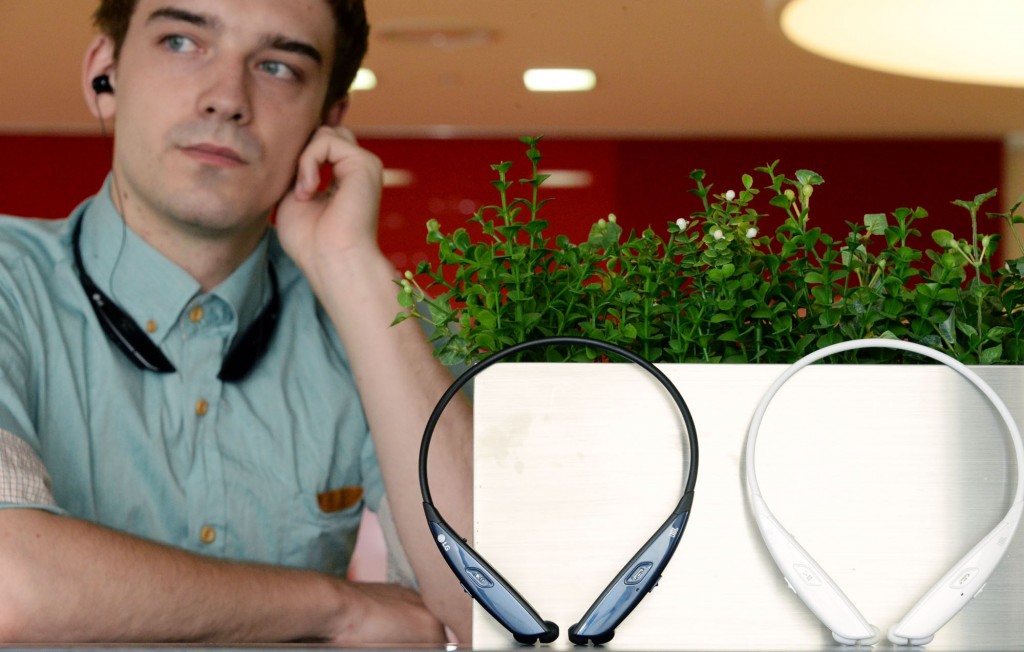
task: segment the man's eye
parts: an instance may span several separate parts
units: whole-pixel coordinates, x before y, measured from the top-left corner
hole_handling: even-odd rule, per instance
[[[271,76],[283,79],[297,79],[298,75],[292,67],[278,61],[267,61],[260,64],[260,69]]]
[[[190,38],[180,35],[169,35],[163,39],[165,46],[172,51],[177,52],[188,52],[195,51],[197,48],[196,43]]]

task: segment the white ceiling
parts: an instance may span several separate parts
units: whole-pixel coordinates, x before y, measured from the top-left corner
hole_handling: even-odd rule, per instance
[[[994,88],[910,79],[848,67],[807,54],[786,41],[759,0],[367,0],[373,31],[367,65],[377,71],[379,88],[356,94],[348,123],[360,133],[377,136],[521,135],[736,137],[1000,137],[1024,130],[1024,89]],[[79,61],[91,37],[90,15],[96,0],[0,0],[0,132],[98,132],[79,91]],[[521,85],[522,70],[529,67],[591,67],[598,73],[598,89],[582,94],[530,94]],[[446,48],[392,41],[384,36],[392,29],[490,29],[497,35],[490,45]],[[1007,38],[1018,38],[1015,25],[1007,25]]]

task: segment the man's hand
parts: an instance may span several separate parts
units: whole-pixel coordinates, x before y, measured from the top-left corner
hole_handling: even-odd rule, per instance
[[[361,594],[358,599],[350,600],[351,604],[359,606],[347,614],[345,628],[334,636],[330,643],[338,646],[349,647],[364,645],[368,642],[385,641],[392,645],[422,644],[443,645],[447,642],[443,627],[425,607],[419,595],[410,589],[390,584],[349,584],[351,588]]]
[[[359,147],[352,133],[347,128],[323,126],[315,132],[299,159],[294,187],[281,201],[277,214],[278,233],[284,249],[303,271],[318,296],[322,297],[326,273],[323,266],[352,251],[377,250],[377,225],[382,179],[382,164],[376,156]],[[318,193],[321,182],[320,171],[323,165],[331,166],[333,180],[326,192]]]

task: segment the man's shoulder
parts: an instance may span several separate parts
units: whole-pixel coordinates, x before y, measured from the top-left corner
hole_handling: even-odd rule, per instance
[[[63,236],[66,232],[67,219],[57,219],[26,218],[4,215],[0,215],[0,256],[8,266],[18,262],[31,262],[43,266],[51,266],[66,256],[66,247]]]

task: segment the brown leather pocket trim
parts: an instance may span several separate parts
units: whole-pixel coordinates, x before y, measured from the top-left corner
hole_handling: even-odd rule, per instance
[[[363,497],[364,492],[362,486],[349,486],[321,493],[317,495],[317,501],[321,511],[324,513],[332,513],[342,511],[356,505]]]

